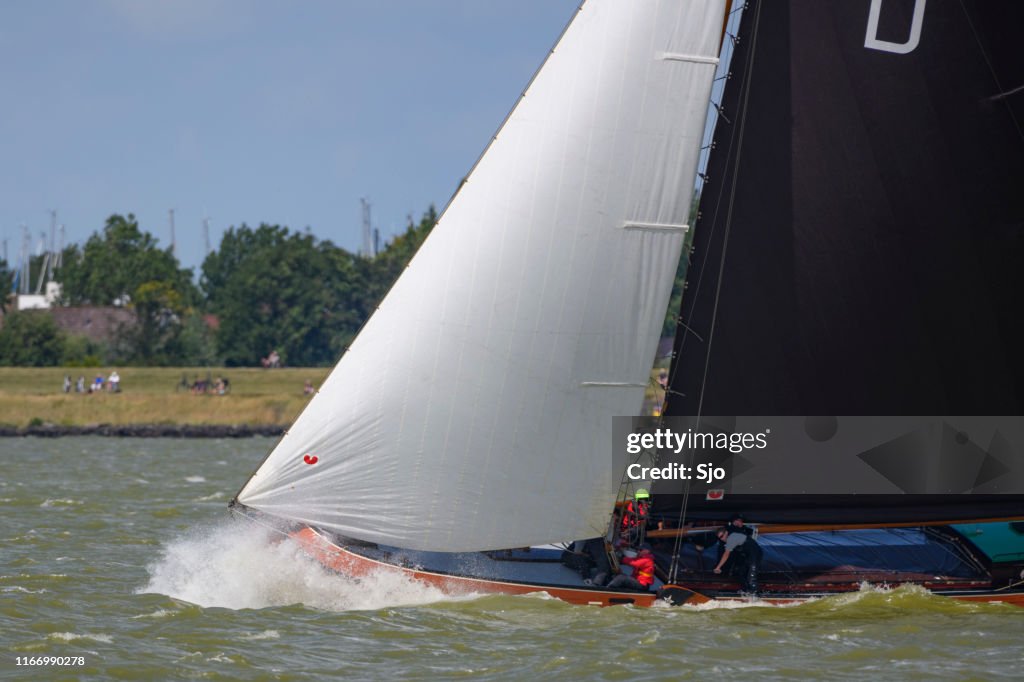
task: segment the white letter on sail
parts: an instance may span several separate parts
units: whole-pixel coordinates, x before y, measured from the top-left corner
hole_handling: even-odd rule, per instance
[[[878,39],[877,34],[879,19],[883,0],[872,0],[870,8],[864,47],[899,54],[906,54],[911,52],[918,46],[920,39],[926,0],[915,0],[915,3],[910,34],[906,43],[900,44]]]

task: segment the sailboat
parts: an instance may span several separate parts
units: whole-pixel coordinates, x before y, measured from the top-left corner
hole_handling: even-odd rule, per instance
[[[676,551],[647,592],[596,587],[572,562],[568,542],[615,537],[627,455],[613,446],[612,416],[636,414],[644,398],[674,277],[687,234],[702,141],[728,13],[725,0],[586,0],[579,9],[420,249],[303,413],[232,500],[232,510],[284,529],[326,567],[357,578],[374,571],[394,571],[452,592],[546,593],[573,603],[651,605],[660,599],[689,604],[739,596],[737,585],[685,565],[685,552]],[[861,9],[878,34],[890,41],[890,12],[875,12],[880,2],[794,2],[748,3],[737,35],[724,37],[734,54],[716,134],[758,140],[786,157],[788,140],[758,126],[804,124],[773,109],[762,115],[753,94],[784,99],[792,60],[818,58],[789,31],[802,26],[800,16],[844,34],[840,14]],[[768,210],[779,208],[779,225],[803,216],[773,187],[725,179],[726,195],[714,190],[718,165],[741,171],[756,165],[771,180],[775,159],[750,150],[742,167],[737,152],[716,141],[701,202],[689,282],[703,275],[696,262],[716,262],[716,243],[733,243],[726,230],[700,224],[720,215],[707,209],[711,197],[729,196],[729,209],[758,194],[779,205],[749,207],[752,229]],[[919,571],[882,561],[872,575],[903,576],[962,598],[1024,602],[1024,592],[1010,574],[1024,556],[993,573],[973,549],[956,550],[952,559]],[[689,349],[686,333],[678,335],[667,406],[691,415],[711,414],[683,384],[703,376],[709,348]],[[930,561],[950,554],[943,538],[917,527],[854,530]],[[791,262],[790,244],[753,229],[763,258],[728,285],[778,289],[768,267]],[[689,309],[731,278],[719,272],[705,288],[685,294],[680,326],[703,340],[725,306],[716,295],[713,315],[704,322]],[[778,413],[768,390],[755,413],[742,403],[716,403],[717,414],[821,414],[813,403],[795,403]],[[914,10],[910,42],[918,49],[941,50],[948,38],[932,26],[935,0],[922,20]],[[1021,397],[1020,364],[972,413],[997,405],[997,395]],[[676,492],[655,489],[655,508],[665,512],[701,506]],[[827,404],[831,414],[874,414],[895,408],[869,401]],[[1003,149],[1009,161],[1001,187],[1020,180],[1021,139]],[[772,598],[790,601],[823,593],[820,584],[801,584]],[[1000,502],[1024,519],[1024,495],[1000,495]],[[825,530],[847,552],[864,558],[869,540],[839,541]],[[772,332],[792,337],[798,333],[759,308]],[[833,168],[823,162],[804,173],[827,183]],[[779,534],[780,544],[807,544],[808,535]],[[739,359],[737,346],[716,340],[716,350]],[[813,191],[780,171],[777,179],[813,195]],[[699,518],[721,523],[726,517],[714,506]],[[995,519],[978,508],[956,521]],[[1007,264],[1022,263],[1019,251],[1001,251]],[[736,316],[751,315],[748,305],[734,300]],[[783,53],[767,34],[795,49]],[[801,140],[831,148],[833,139]],[[877,64],[879,82],[895,88]],[[732,396],[730,386],[715,384],[722,396]],[[824,83],[804,82],[815,93]],[[919,553],[923,533],[931,544]]]

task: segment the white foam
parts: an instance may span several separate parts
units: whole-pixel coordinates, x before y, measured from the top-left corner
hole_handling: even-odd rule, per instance
[[[798,601],[779,603],[773,603],[756,598],[746,598],[742,599],[712,599],[707,602],[699,604],[684,604],[683,608],[687,610],[702,611],[725,610],[730,610],[752,608],[791,608],[796,607],[814,600]]]
[[[82,501],[71,499],[48,499],[39,505],[42,508],[64,507],[76,505],[81,505]]]
[[[227,521],[219,525],[196,528],[164,545],[161,558],[149,567],[150,581],[137,593],[159,593],[204,607],[220,607],[232,609],[261,608],[298,604],[329,611],[366,610],[395,606],[418,605],[449,599],[439,590],[391,572],[384,572],[356,580],[330,572],[304,554],[296,543],[244,521]]]
[[[274,630],[266,630],[259,633],[254,633],[242,636],[241,639],[244,640],[253,641],[273,639],[279,639],[280,635],[278,631]]]
[[[185,477],[185,480],[190,483],[201,483],[206,481],[205,477],[197,475]]]
[[[52,639],[57,639],[65,641],[73,641],[82,639],[105,643],[111,643],[113,638],[109,635],[103,634],[86,633],[78,634],[80,633],[61,632],[59,633],[51,633],[48,637]]]
[[[0,589],[0,593],[13,593],[36,594],[42,594],[49,591],[45,589],[41,589],[35,590],[18,586],[5,586]]]
[[[148,618],[157,619],[164,618],[175,615],[176,612],[163,609],[159,609],[149,614],[141,614],[130,617],[133,619],[150,619]]]

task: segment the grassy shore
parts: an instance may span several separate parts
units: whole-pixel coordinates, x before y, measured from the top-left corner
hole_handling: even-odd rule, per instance
[[[309,401],[303,390],[306,380],[318,389],[327,376],[331,368],[285,368],[277,369],[235,368],[187,368],[117,367],[121,380],[121,393],[80,393],[63,391],[63,377],[70,376],[73,383],[82,375],[89,384],[98,373],[108,378],[113,368],[22,368],[0,367],[0,427],[23,429],[30,426],[87,427],[98,425],[289,426]],[[191,384],[198,380],[228,378],[231,390],[225,396],[209,393],[197,394],[181,388],[182,376]],[[663,393],[656,384],[660,370],[655,369],[646,394],[646,411],[661,403]]]
[[[74,381],[84,375],[87,384],[98,374],[108,377],[113,368],[22,368],[0,367],[0,425],[18,427],[41,424],[67,426],[159,424],[192,425],[286,425],[291,423],[309,400],[302,392],[307,379],[318,388],[329,372],[329,368],[286,368],[269,370],[249,368],[185,368],[117,367],[121,380],[121,393],[63,393],[63,379],[66,374]],[[229,380],[230,390],[226,395],[196,394],[180,388],[183,374],[191,384],[197,379],[205,380],[208,374],[213,379],[223,377]]]

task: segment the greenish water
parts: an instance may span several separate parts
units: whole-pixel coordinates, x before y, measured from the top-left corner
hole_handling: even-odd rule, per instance
[[[1024,675],[1024,608],[960,603],[911,589],[863,592],[794,607],[767,607],[652,609],[577,607],[541,597],[486,597],[448,599],[430,589],[389,577],[357,583],[324,572],[288,543],[273,543],[261,530],[229,518],[224,505],[272,445],[268,440],[0,439],[0,679],[278,679],[282,680],[474,678],[487,679],[893,679],[1021,679]],[[32,667],[16,665],[18,656],[80,656],[84,665]]]

